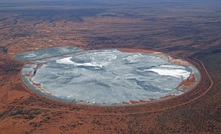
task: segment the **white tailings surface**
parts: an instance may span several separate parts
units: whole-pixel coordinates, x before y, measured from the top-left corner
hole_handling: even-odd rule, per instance
[[[141,100],[158,99],[163,96],[170,95],[179,95],[184,93],[175,89],[181,82],[189,77],[191,73],[196,73],[196,70],[191,66],[178,65],[169,62],[153,54],[129,53],[119,51],[115,49],[110,50],[90,51],[86,51],[79,54],[74,54],[58,59],[53,59],[48,63],[43,65],[39,68],[34,76],[30,77],[30,83],[35,83],[40,84],[43,91],[63,100],[61,98],[78,101],[83,100],[91,103],[95,102],[100,104],[104,103],[107,105],[114,103],[128,102],[129,100],[137,101]],[[23,74],[29,72],[33,73],[36,66],[28,63],[23,70]]]

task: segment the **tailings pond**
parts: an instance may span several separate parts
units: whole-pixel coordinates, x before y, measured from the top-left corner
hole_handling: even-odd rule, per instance
[[[65,102],[69,102],[77,104],[94,105],[103,105],[107,106],[120,105],[129,105],[135,103],[146,103],[160,101],[183,94],[196,86],[200,79],[200,73],[193,65],[180,59],[174,60],[180,62],[171,62],[173,58],[165,54],[159,52],[145,53],[138,53],[123,52],[116,49],[90,50],[84,50],[74,47],[58,47],[22,53],[15,56],[15,59],[29,62],[23,67],[21,76],[24,83],[33,91],[43,96]],[[185,86],[185,82],[191,83],[191,84]],[[191,82],[187,81],[191,79]]]

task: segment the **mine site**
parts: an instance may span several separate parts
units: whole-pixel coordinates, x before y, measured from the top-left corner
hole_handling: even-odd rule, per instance
[[[169,1],[161,0],[122,1],[76,0],[28,1],[24,0],[18,1],[11,1],[1,0],[0,5],[0,126],[0,134],[11,134],[66,133],[92,134],[127,133],[133,134],[166,133],[221,133],[221,56],[221,17],[220,2],[215,0],[207,0],[197,1],[183,0],[179,1],[173,0]]]
[[[22,70],[22,79],[26,86],[34,91],[50,98],[67,102],[72,102],[76,104],[113,105],[120,105],[133,103],[150,102],[157,100],[164,99],[182,94],[194,87],[200,81],[200,74],[196,68],[185,61],[179,60],[158,52],[153,52],[150,54],[132,53],[122,52],[116,49],[93,51],[84,51],[76,48],[68,47],[59,47],[53,48],[28,52],[23,53],[15,56],[15,59],[28,61],[29,62],[35,62],[32,64],[26,64]]]

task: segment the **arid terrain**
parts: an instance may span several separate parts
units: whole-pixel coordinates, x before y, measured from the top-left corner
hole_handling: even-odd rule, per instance
[[[57,2],[44,1],[32,2],[23,0],[10,2],[4,0],[0,2],[0,119],[0,134],[31,133],[130,133],[217,133],[221,133],[221,25],[221,2],[214,0],[204,0],[200,1],[182,0],[178,2],[174,0],[168,1],[160,0],[156,2],[152,0],[148,1],[142,0],[138,2],[133,0],[111,1],[102,1],[96,0],[89,2],[76,0]],[[200,82],[193,90],[175,98],[159,102],[130,106],[113,107],[97,106],[88,106],[71,104],[60,102],[42,97],[34,93],[23,84],[21,78],[21,69],[27,63],[20,61],[16,61],[13,57],[17,54],[28,51],[42,49],[56,46],[75,46],[84,49],[122,48],[147,51],[158,51],[187,60],[198,68],[201,74],[201,78]]]

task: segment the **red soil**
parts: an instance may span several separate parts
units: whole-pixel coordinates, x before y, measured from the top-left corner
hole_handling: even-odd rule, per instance
[[[120,48],[117,50],[124,52],[131,52],[129,53],[134,52],[136,52],[148,54],[152,54],[156,52],[154,51],[142,49],[138,49],[126,48]]]
[[[195,75],[193,74],[191,74],[188,78],[180,83],[177,88],[178,89],[182,88],[182,91],[184,91],[190,88],[196,81]]]
[[[24,74],[24,76],[31,77],[31,70],[28,74]]]
[[[176,96],[174,95],[167,95],[160,98],[161,99],[166,99],[171,98]]]
[[[98,133],[136,133],[141,131],[150,132],[151,129],[155,128],[155,132],[159,132],[163,129],[157,128],[157,124],[164,122],[168,122],[165,118],[162,122],[158,120],[159,117],[163,118],[168,117],[163,115],[170,111],[170,113],[181,118],[178,113],[182,111],[184,106],[193,102],[205,95],[209,91],[213,84],[204,65],[197,61],[191,60],[200,71],[202,76],[200,83],[196,88],[180,96],[160,102],[155,102],[146,104],[142,104],[134,106],[110,107],[91,106],[77,105],[59,102],[57,101],[45,98],[34,93],[23,84],[21,78],[19,69],[23,68],[21,63],[14,61],[10,58],[6,58],[5,66],[1,66],[0,74],[1,74],[3,82],[0,92],[0,108],[1,114],[0,129],[0,133],[41,133]],[[129,103],[136,103],[147,102],[142,100],[138,102],[132,101]],[[171,122],[166,126],[169,127],[175,123]],[[153,98],[148,101],[155,101]],[[171,96],[165,96],[166,98]],[[173,129],[179,128],[179,126]],[[10,128],[16,128],[14,129],[8,129]]]

